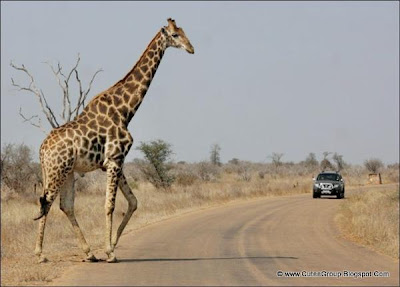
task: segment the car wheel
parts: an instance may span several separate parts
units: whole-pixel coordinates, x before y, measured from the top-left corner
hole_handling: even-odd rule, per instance
[[[336,196],[337,196],[337,199],[341,199],[342,197],[342,193],[338,192]]]
[[[320,194],[316,192],[313,192],[313,198],[320,198]]]

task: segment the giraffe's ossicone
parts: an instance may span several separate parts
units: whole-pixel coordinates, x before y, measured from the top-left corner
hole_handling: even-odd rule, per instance
[[[107,172],[107,181],[105,210],[106,216],[105,249],[108,256],[108,262],[116,262],[114,249],[126,225],[137,207],[137,201],[128,184],[122,170],[125,158],[133,143],[133,139],[128,130],[128,124],[141,104],[165,52],[168,47],[174,47],[184,49],[190,54],[194,54],[194,49],[182,28],[177,27],[174,20],[168,18],[168,25],[164,27],[157,33],[132,69],[125,77],[108,89],[94,97],[74,120],[52,130],[43,142],[40,148],[40,157],[43,179],[43,193],[39,200],[40,206],[40,213],[35,219],[40,219],[35,252],[39,259],[39,263],[47,260],[42,254],[43,239],[47,215],[55,198],[60,194],[60,207],[67,216],[89,261],[98,261],[92,253],[76,220],[74,213],[74,172],[84,173],[99,169]],[[111,238],[112,232],[112,216],[115,205],[116,193],[118,186],[128,202],[128,209],[118,229],[113,242]]]

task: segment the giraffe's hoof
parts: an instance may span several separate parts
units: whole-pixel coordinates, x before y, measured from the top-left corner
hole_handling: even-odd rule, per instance
[[[99,260],[92,254],[88,255],[84,260],[84,262],[98,262]]]
[[[44,263],[48,262],[48,259],[46,257],[42,256],[40,256],[38,262],[39,263]]]
[[[117,263],[118,261],[116,257],[114,257],[116,256],[112,254],[112,256],[111,254],[107,260],[108,263]]]

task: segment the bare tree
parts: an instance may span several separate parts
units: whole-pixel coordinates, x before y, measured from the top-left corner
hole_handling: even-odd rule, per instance
[[[369,172],[374,173],[378,173],[380,169],[384,167],[384,166],[383,162],[379,159],[375,158],[373,158],[366,160],[364,163],[364,165]]]
[[[309,154],[306,158],[304,162],[306,166],[310,168],[314,168],[318,166],[319,163],[318,162],[316,158],[316,157],[315,153],[309,153]]]
[[[332,152],[325,151],[324,153],[323,151],[323,159],[327,159],[327,158]]]
[[[339,154],[335,152],[332,157],[332,158],[336,164],[337,170],[340,171],[345,167],[345,163],[343,159],[343,155],[339,155]]]
[[[213,165],[221,166],[220,155],[221,148],[220,147],[218,144],[214,144],[211,146],[210,155],[210,160]]]
[[[86,89],[84,89],[79,75],[78,68],[80,61],[80,57],[78,53],[77,61],[71,70],[67,73],[63,72],[63,68],[59,62],[58,62],[56,67],[48,62],[45,62],[49,67],[54,75],[57,82],[62,91],[62,102],[63,102],[61,114],[57,117],[54,111],[54,108],[50,107],[43,91],[43,90],[37,87],[34,77],[25,66],[24,64],[19,66],[11,62],[10,65],[14,69],[23,73],[28,77],[29,81],[28,85],[22,85],[15,82],[13,78],[11,78],[12,85],[19,91],[23,91],[33,94],[36,98],[40,106],[41,111],[53,129],[76,118],[80,112],[85,106],[85,102],[90,91],[94,80],[98,73],[102,72],[102,68],[97,70],[92,77]],[[39,115],[27,116],[24,115],[20,106],[19,113],[23,120],[40,129],[46,133],[46,131],[43,127],[41,119]],[[70,89],[72,82],[74,78],[79,88],[77,100],[75,106],[71,102],[71,93]]]
[[[285,155],[282,153],[274,153],[276,152],[272,153],[273,154],[268,157],[271,158],[272,162],[272,163],[276,169],[282,165],[282,163],[281,158]]]

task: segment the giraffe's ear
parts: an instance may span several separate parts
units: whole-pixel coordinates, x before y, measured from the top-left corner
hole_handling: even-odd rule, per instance
[[[165,27],[162,27],[161,29],[161,33],[163,33],[166,37],[167,35],[167,31],[166,33]]]

